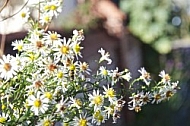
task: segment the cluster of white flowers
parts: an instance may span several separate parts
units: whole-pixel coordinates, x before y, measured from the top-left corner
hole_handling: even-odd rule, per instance
[[[156,83],[152,85],[150,85],[151,81],[150,77],[151,79],[150,73],[149,73],[144,69],[146,68],[142,68],[138,71],[142,74],[141,75],[139,78],[135,79],[130,88],[133,88],[135,84],[135,82],[139,84],[139,81],[141,81],[146,84],[144,85],[140,85],[140,88],[137,88],[136,86],[136,93],[132,93],[132,96],[128,98],[132,100],[128,102],[129,111],[130,110],[134,110],[137,112],[141,111],[141,108],[142,106],[147,104],[148,103],[157,103],[157,104],[164,100],[169,100],[177,91],[178,88],[179,90],[178,83],[180,82],[171,82],[170,76],[169,75],[164,72],[166,71],[161,71],[159,75],[161,78],[160,82]],[[147,89],[151,89],[152,90],[147,90]]]
[[[129,82],[131,81],[131,73],[126,69],[123,71],[119,71],[117,67],[115,70],[110,70],[100,63],[106,61],[108,65],[112,63],[109,53],[102,48],[96,52],[100,53],[99,67],[95,75],[92,75],[90,68],[87,62],[83,62],[79,60],[82,56],[81,49],[82,51],[81,42],[85,39],[83,30],[74,30],[72,37],[67,39],[55,31],[48,31],[44,25],[48,25],[54,16],[57,17],[61,10],[61,0],[42,0],[37,4],[32,7],[39,7],[39,21],[33,20],[30,16],[30,8],[23,9],[20,14],[24,21],[30,23],[32,27],[28,32],[28,35],[22,40],[16,40],[12,42],[13,50],[17,50],[19,52],[15,56],[9,55],[3,55],[0,61],[0,104],[1,108],[0,113],[0,124],[9,125],[18,125],[22,126],[29,125],[50,126],[58,122],[65,126],[72,125],[80,126],[99,125],[106,122],[109,118],[113,118],[113,123],[116,123],[121,111],[125,104],[123,92],[127,92],[127,89],[118,89],[117,84],[123,83],[124,81]],[[129,109],[139,111],[141,106],[149,102],[153,99],[152,103],[158,103],[164,99],[169,99],[176,91],[177,83],[170,83],[170,76],[163,71],[160,74],[162,80],[159,84],[163,88],[158,88],[153,93],[141,91],[131,97],[132,101],[129,102]],[[142,75],[134,81],[143,80],[148,87],[150,83],[150,76],[144,68],[139,71]],[[134,82],[129,86],[132,91]]]

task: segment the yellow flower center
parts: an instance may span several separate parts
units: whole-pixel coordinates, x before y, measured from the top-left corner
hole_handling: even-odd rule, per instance
[[[63,76],[63,72],[58,72],[57,76],[58,78],[62,78]]]
[[[53,33],[50,35],[51,40],[57,40],[58,38],[57,34]]]
[[[108,76],[108,73],[106,69],[104,69],[103,71],[102,69],[102,74],[106,76],[107,74]]]
[[[2,109],[3,111],[6,107],[3,103],[1,107]]]
[[[6,71],[10,71],[11,67],[12,67],[10,63],[6,63],[4,64],[4,68]]]
[[[45,16],[44,19],[47,23],[48,22],[50,21],[50,17],[49,16]]]
[[[51,121],[50,120],[46,120],[43,122],[43,126],[51,126]]]
[[[79,53],[81,49],[79,45],[80,44],[76,44],[73,48],[73,49],[75,53]]]
[[[51,92],[45,92],[45,97],[51,100],[52,98],[53,97]]]
[[[87,126],[87,120],[85,119],[80,119],[79,122],[79,126]]]
[[[50,10],[56,10],[57,8],[57,6],[53,5],[51,5],[50,8]]]
[[[64,54],[68,54],[69,52],[69,47],[67,46],[62,46],[61,48],[61,52]]]
[[[38,108],[42,105],[40,104],[42,104],[40,99],[36,99],[34,102],[34,106]]]
[[[99,121],[100,123],[101,121],[102,123],[103,117],[100,112],[101,111],[96,111],[94,115],[95,119]]]
[[[93,100],[96,105],[100,105],[103,101],[103,98],[99,95],[97,96],[95,96]]]
[[[110,97],[114,97],[115,95],[115,93],[113,89],[111,88],[106,91],[106,96]]]
[[[75,70],[75,65],[73,64],[72,63],[69,67],[70,70]]]
[[[5,117],[0,117],[0,123],[5,123],[6,119]]]
[[[22,18],[25,18],[26,17],[26,13],[24,12],[22,12],[21,15]]]
[[[45,9],[46,11],[50,10],[50,6],[49,5],[45,5],[44,7],[44,11]]]
[[[22,51],[23,46],[22,45],[18,45],[17,47],[18,51]]]

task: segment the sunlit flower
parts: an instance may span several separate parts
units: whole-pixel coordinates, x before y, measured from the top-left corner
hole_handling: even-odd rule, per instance
[[[101,55],[101,59],[100,57],[99,63],[100,63],[105,60],[105,61],[109,62],[106,64],[111,64],[112,62],[112,60],[108,57],[110,56],[109,52],[105,52],[105,51],[102,47],[99,51],[98,49],[98,53],[102,54]]]
[[[72,123],[73,126],[75,125],[76,126],[92,126],[92,124],[88,121],[92,119],[92,117],[87,117],[87,114],[83,115],[81,113],[79,117],[75,116]]]
[[[13,41],[11,45],[13,46],[13,50],[18,50],[19,52],[23,50],[23,46],[24,44],[22,40],[15,40],[14,43]]]
[[[103,92],[105,96],[105,98],[108,98],[111,103],[115,98],[116,100],[116,94],[114,89],[109,87],[108,85],[107,89],[105,86],[103,86],[104,90],[104,92]]]
[[[52,119],[52,116],[46,116],[48,117],[44,117],[44,119],[39,122],[37,126],[52,126],[54,122]]]
[[[93,90],[93,94],[89,94],[88,97],[89,95],[89,101],[92,102],[88,105],[90,106],[94,106],[94,110],[98,110],[96,109],[101,108],[104,102],[104,98],[103,95],[99,94],[99,90],[96,90],[98,91]]]
[[[49,107],[48,102],[49,100],[48,99],[43,96],[45,95],[41,95],[41,92],[37,92],[35,97],[35,95],[30,95],[28,99],[28,105],[31,106],[31,111],[33,111],[35,115],[39,115],[41,113],[45,113],[46,111],[47,109],[48,111],[48,105]]]
[[[0,115],[0,125],[6,124],[7,121],[8,123],[9,118],[10,118],[8,114],[2,113]]]
[[[62,9],[61,4],[61,2],[57,0],[53,0],[55,1],[49,1],[51,2],[43,3],[45,4],[41,6],[43,6],[43,10],[41,11],[44,11],[51,15],[52,16],[53,16],[57,17],[60,12],[61,14]]]
[[[3,55],[2,59],[0,59],[0,77],[6,79],[4,80],[8,80],[14,77],[17,73],[18,69],[18,65],[16,61],[16,58],[12,56],[9,54],[7,56]]]
[[[52,18],[52,16],[50,14],[46,13],[40,16],[40,21],[38,22],[40,22],[42,26],[51,22]]]
[[[29,8],[25,8],[21,10],[19,14],[19,15],[24,23],[26,23],[28,20],[30,16],[30,13]]]
[[[107,67],[101,66],[100,65],[99,71],[100,69],[100,73],[99,74],[104,78],[105,78],[109,75],[109,71],[105,68]]]
[[[68,108],[68,104],[67,101],[68,103],[68,98],[64,99],[64,98],[62,94],[60,102],[57,104],[56,105],[57,110],[55,111],[58,113],[63,117],[64,117],[64,113],[68,112],[65,110]]]
[[[52,31],[48,31],[48,33],[45,33],[43,37],[43,40],[49,45],[54,46],[52,47],[56,47],[60,45],[61,45],[62,41],[64,41],[60,38],[61,36],[61,35],[54,31],[50,32]]]

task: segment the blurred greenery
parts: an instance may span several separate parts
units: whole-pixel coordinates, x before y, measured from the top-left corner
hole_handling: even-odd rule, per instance
[[[183,1],[183,0],[180,2],[176,0],[154,0],[148,1],[150,0],[121,0],[120,2],[120,6],[123,11],[126,12],[129,22],[127,25],[131,33],[139,38],[145,43],[149,44],[156,49],[159,53],[164,54],[165,54],[171,51],[172,47],[172,42],[177,39],[188,38],[189,38],[190,18],[190,7],[188,3],[188,1]]]

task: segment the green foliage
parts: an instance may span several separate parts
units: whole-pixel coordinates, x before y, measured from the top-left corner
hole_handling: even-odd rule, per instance
[[[148,0],[121,0],[120,5],[121,9],[128,14],[129,22],[128,27],[131,33],[138,37],[144,42],[148,44],[150,44],[160,53],[165,54],[163,53],[168,53],[171,49],[171,45],[173,40],[178,39],[182,37],[187,37],[189,32],[188,28],[189,26],[189,21],[186,9],[185,7],[179,4],[175,1],[167,0],[152,0],[151,2]],[[178,20],[177,24],[176,24],[175,20]]]

